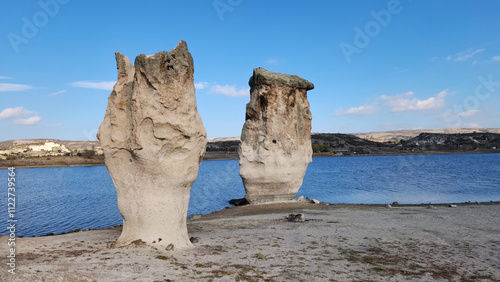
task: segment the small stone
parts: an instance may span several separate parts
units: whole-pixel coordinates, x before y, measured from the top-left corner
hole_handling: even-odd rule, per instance
[[[297,197],[297,201],[304,201],[304,196],[300,196],[298,199]]]
[[[310,198],[308,197],[304,198],[307,200],[305,201],[310,201]]]
[[[290,214],[286,219],[291,222],[302,222],[306,221],[306,218],[304,214]]]
[[[317,204],[321,204],[319,203],[321,202],[315,199],[313,199],[312,198],[311,203]]]
[[[246,198],[241,198],[239,199],[233,199],[229,201],[229,203],[235,206],[239,206],[248,205],[249,203]]]
[[[447,207],[455,208],[458,206],[456,205],[452,204]]]
[[[428,205],[427,208],[428,209],[436,209],[436,207],[432,205]]]
[[[475,201],[475,202],[478,206],[480,203],[479,201]]]
[[[196,244],[200,242],[200,238],[198,237],[190,237],[190,239],[191,243]]]
[[[201,219],[201,215],[194,215],[190,218],[194,220],[197,219]]]
[[[172,244],[169,244],[166,248],[167,251],[170,251],[174,249],[174,244],[170,243]]]
[[[392,207],[389,203],[388,205],[387,203],[386,208],[392,208]]]
[[[400,204],[396,201],[392,203],[393,206],[397,206]]]

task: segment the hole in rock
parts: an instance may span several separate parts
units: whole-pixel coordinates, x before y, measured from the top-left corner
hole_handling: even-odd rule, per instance
[[[266,110],[268,105],[268,101],[267,100],[264,96],[260,96],[259,99],[259,103],[262,110]]]

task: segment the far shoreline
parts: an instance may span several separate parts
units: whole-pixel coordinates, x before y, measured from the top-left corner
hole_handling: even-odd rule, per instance
[[[294,199],[289,201],[270,202],[252,205],[232,206],[219,210],[204,214],[197,214],[187,217],[187,220],[223,218],[226,217],[239,217],[268,214],[287,213],[293,212],[305,207],[317,210],[328,209],[333,207],[337,208],[354,209],[360,210],[378,208],[390,209],[419,207],[450,208],[473,206],[483,205],[484,206],[494,205],[492,206],[500,205],[500,200],[479,202],[479,201],[456,202],[442,203],[398,204],[398,202],[379,204],[351,203],[333,203],[321,202],[317,204],[303,200]],[[17,237],[21,238],[41,238],[69,234],[79,232],[102,230],[111,230],[121,226],[124,224],[117,224],[108,227],[96,228],[89,228],[70,230],[59,233],[51,233],[35,236],[23,235]],[[7,235],[0,234],[0,238]],[[287,208],[285,210],[283,206]]]
[[[0,169],[6,169],[13,167],[17,169],[28,168],[41,168],[66,167],[105,166],[104,157],[100,156],[99,158],[87,159],[76,157],[64,156],[66,157],[32,158],[38,161],[36,165],[30,162],[33,159],[0,160]],[[500,153],[500,150],[476,150],[474,151],[418,151],[410,152],[406,151],[399,154],[364,154],[342,155],[337,155],[331,152],[319,153],[313,153],[312,158],[336,157],[361,157],[384,156],[415,156],[438,155],[451,155],[474,154],[496,154]],[[208,152],[203,156],[203,161],[237,160],[239,155],[235,152]]]

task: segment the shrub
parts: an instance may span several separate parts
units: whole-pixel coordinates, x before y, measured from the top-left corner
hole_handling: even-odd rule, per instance
[[[322,151],[329,151],[329,147],[328,145],[320,144],[313,144],[312,146],[313,152]]]
[[[90,158],[95,155],[95,151],[93,150],[84,150],[83,154],[82,155],[83,157],[91,159]]]

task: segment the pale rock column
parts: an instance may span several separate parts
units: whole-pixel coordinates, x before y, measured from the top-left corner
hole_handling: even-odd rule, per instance
[[[246,120],[242,130],[239,152],[240,175],[243,181],[246,192],[246,199],[252,204],[265,202],[291,200],[296,194],[301,186],[308,165],[312,160],[311,133],[311,114],[307,97],[307,91],[313,89],[314,85],[308,81],[297,76],[270,72],[262,68],[256,68],[249,81],[250,89],[250,101],[247,105],[246,112]]]
[[[120,213],[123,217],[123,231],[115,245],[123,245],[139,239],[154,246],[167,246],[172,243],[176,249],[191,246],[187,232],[186,220],[191,186],[196,179],[207,142],[206,132],[197,109],[193,76],[194,70],[192,57],[184,41],[180,41],[171,52],[162,51],[153,55],[138,55],[133,67],[128,58],[117,52],[116,57],[118,73],[118,81],[109,97],[107,110],[97,136],[104,150],[106,166],[116,188]]]

